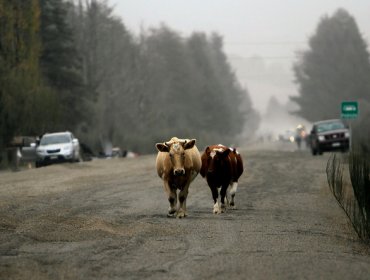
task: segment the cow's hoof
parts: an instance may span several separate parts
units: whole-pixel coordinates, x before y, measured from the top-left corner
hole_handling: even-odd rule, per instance
[[[238,209],[237,208],[234,202],[231,202],[229,208],[229,209],[234,210]]]
[[[175,217],[176,212],[177,211],[173,209],[169,209],[168,212],[167,217]]]
[[[187,215],[183,212],[178,212],[176,217],[180,219],[183,218],[187,217],[185,216]]]
[[[213,210],[213,214],[220,214],[221,212],[220,208],[219,207],[215,207]]]
[[[226,206],[227,205],[223,204],[221,206],[220,212],[223,213],[226,211]]]
[[[213,214],[220,214],[221,212],[220,206],[219,203],[216,202],[213,207]]]
[[[229,209],[234,210],[238,209],[237,208],[237,206],[233,203],[231,204],[230,205]]]

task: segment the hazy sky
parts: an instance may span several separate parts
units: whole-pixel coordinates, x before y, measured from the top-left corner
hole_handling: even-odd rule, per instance
[[[247,87],[256,108],[263,111],[270,96],[275,95],[283,102],[288,101],[288,96],[296,94],[296,88],[292,81],[294,77],[291,71],[291,66],[295,58],[295,51],[307,49],[307,39],[313,34],[321,17],[326,14],[331,15],[340,7],[345,8],[356,20],[360,30],[366,41],[370,42],[370,0],[110,0],[109,3],[115,5],[115,13],[122,17],[124,23],[133,33],[138,34],[141,26],[145,28],[155,27],[163,23],[185,36],[194,31],[202,31],[208,33],[215,31],[224,37],[224,50],[229,56],[242,85]],[[268,75],[264,72],[253,76],[253,69],[246,70],[250,65],[250,58],[257,55],[263,58],[267,69]]]

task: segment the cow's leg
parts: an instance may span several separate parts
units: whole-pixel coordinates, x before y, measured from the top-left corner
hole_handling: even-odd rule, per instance
[[[225,212],[226,208],[225,199],[228,186],[229,185],[223,185],[221,188],[220,194],[221,198],[221,213]]]
[[[165,181],[164,184],[164,188],[167,194],[170,205],[169,207],[167,216],[169,217],[173,217],[175,214],[177,210],[176,208],[177,204],[177,198],[176,189],[169,186],[168,182]]]
[[[171,189],[170,196],[169,194],[168,200],[170,204],[167,216],[170,217],[174,217],[175,214],[177,210],[176,208],[177,204],[177,198],[176,189]]]
[[[232,184],[230,186],[230,193],[231,197],[230,206],[231,209],[236,209],[235,200],[234,202],[236,191],[237,193],[238,182],[232,182]]]
[[[230,205],[230,189],[228,186],[226,193],[225,200],[226,198],[226,206],[229,207]]]
[[[221,212],[218,200],[219,193],[218,195],[218,188],[216,187],[211,187],[210,185],[211,193],[212,191],[212,196],[214,201],[213,212],[215,214],[220,214]]]
[[[179,208],[177,212],[177,218],[182,218],[187,216],[186,207],[186,201],[188,194],[188,187],[187,185],[184,189],[179,192]]]

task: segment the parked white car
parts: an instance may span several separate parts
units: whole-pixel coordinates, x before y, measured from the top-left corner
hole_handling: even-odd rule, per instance
[[[72,133],[67,131],[68,132],[48,133],[43,135],[40,141],[39,145],[36,149],[36,154],[37,158],[36,163],[36,168],[50,163],[67,161],[72,162],[78,162],[80,159],[80,150],[78,138],[77,140]]]

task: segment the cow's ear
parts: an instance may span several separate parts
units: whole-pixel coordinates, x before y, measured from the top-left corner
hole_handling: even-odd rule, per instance
[[[164,143],[157,143],[156,146],[157,150],[161,152],[169,152],[169,146],[168,146]]]
[[[207,146],[205,150],[205,152],[208,156],[210,154],[211,150],[209,146]]]
[[[183,144],[184,149],[187,150],[185,149],[190,149],[194,147],[196,140],[194,139],[187,141]]]

